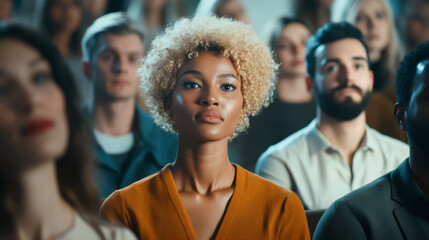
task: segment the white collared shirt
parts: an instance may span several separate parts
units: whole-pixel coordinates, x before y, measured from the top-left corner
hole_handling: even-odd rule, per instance
[[[317,128],[317,121],[313,120],[308,126],[269,148],[259,159],[256,166],[256,173],[261,176],[270,180],[277,184],[298,194],[305,208],[309,210],[326,209],[336,200],[346,194],[372,181],[397,167],[409,154],[408,145],[390,137],[383,135],[367,126],[364,142],[354,155],[351,168],[333,144],[328,141]]]

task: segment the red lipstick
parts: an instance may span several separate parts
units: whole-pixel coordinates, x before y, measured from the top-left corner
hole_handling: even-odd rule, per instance
[[[203,111],[198,113],[195,118],[196,118],[197,121],[204,123],[214,124],[221,123],[223,120],[221,116],[217,111],[213,110],[205,110]]]
[[[25,135],[30,135],[44,132],[53,127],[54,123],[50,120],[41,118],[39,119],[32,120],[25,125],[22,129],[22,133]]]

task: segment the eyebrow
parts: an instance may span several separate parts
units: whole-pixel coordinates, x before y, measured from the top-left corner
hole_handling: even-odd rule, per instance
[[[29,60],[28,66],[31,67],[32,67],[43,61],[44,61],[46,60],[41,57],[38,57],[34,59],[30,61]]]
[[[180,78],[187,74],[191,74],[200,76],[204,76],[204,74],[199,71],[195,70],[188,70],[184,72],[178,77]],[[234,75],[229,73],[226,74],[222,74],[218,75],[218,77],[225,78],[233,78],[237,80],[239,79]]]
[[[323,59],[322,62],[322,66],[324,66],[329,63],[332,62],[337,63],[341,63],[340,59],[336,58],[329,58],[327,59]],[[353,60],[363,61],[368,62],[368,59],[363,57],[352,57]]]

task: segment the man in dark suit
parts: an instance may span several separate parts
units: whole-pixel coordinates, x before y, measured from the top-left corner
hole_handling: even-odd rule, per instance
[[[398,168],[367,185],[347,195],[333,203],[325,213],[316,228],[314,239],[420,239],[429,239],[429,108],[429,41],[417,46],[417,49],[406,56],[399,67],[396,78],[396,87],[397,103],[394,110],[395,117],[399,125],[407,134],[410,150],[410,155]]]

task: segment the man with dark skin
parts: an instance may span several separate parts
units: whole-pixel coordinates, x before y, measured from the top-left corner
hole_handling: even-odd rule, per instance
[[[407,55],[401,63],[396,78],[396,87],[397,103],[394,110],[395,117],[399,125],[407,134],[409,142],[410,156],[399,167],[360,189],[349,194],[333,203],[323,216],[316,229],[314,239],[429,239],[429,150],[428,146],[429,134],[429,41],[418,46],[416,50]]]

